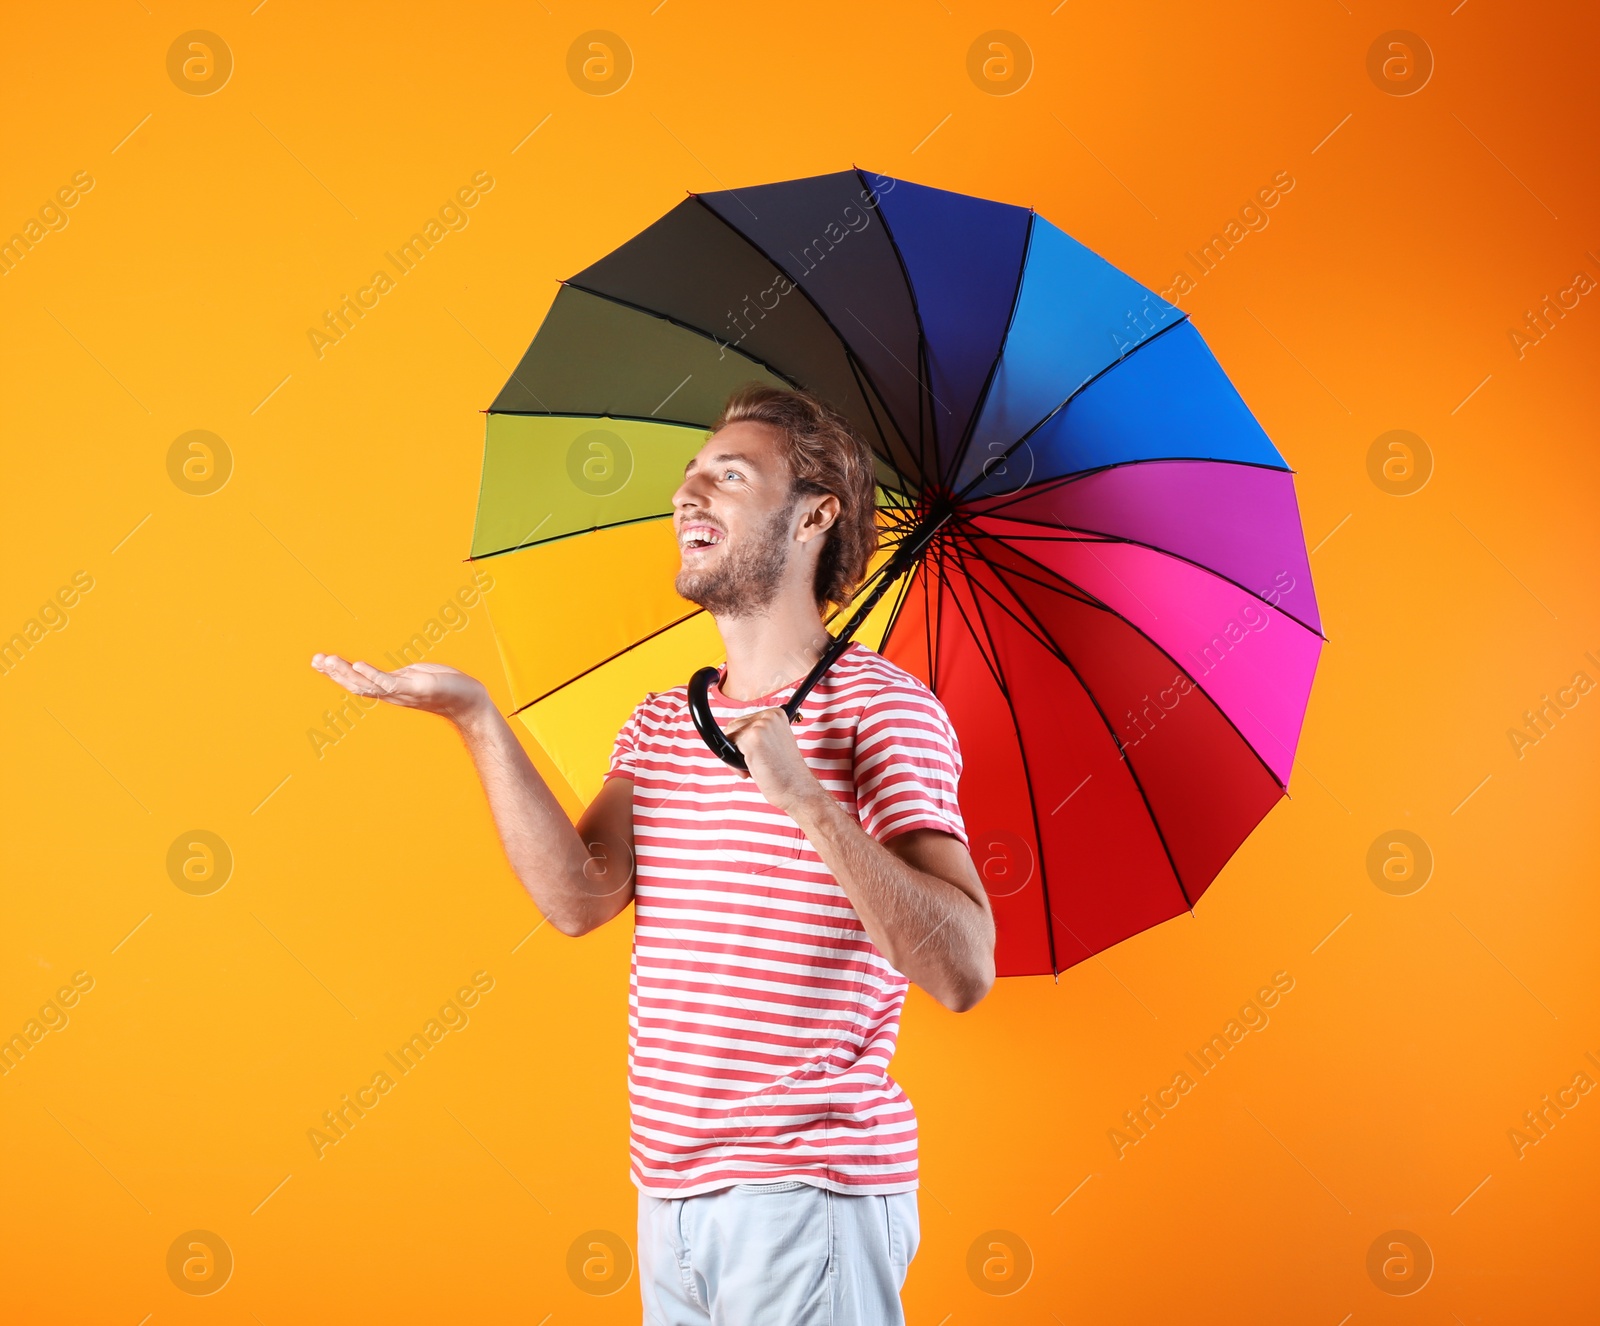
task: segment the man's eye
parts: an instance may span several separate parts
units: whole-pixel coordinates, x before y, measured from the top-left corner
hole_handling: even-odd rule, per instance
[[[738,478],[742,477],[738,471],[730,469],[725,471],[723,477],[726,478],[731,477]]]

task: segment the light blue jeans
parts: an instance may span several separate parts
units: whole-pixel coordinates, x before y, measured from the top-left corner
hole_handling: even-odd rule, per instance
[[[920,1239],[916,1193],[842,1195],[799,1181],[740,1185],[689,1198],[662,1199],[639,1193],[638,1273],[647,1326],[904,1326],[899,1292]]]

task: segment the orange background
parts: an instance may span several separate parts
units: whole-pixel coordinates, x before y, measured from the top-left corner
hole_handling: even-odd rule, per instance
[[[341,694],[307,666],[319,648],[382,661],[464,584],[486,407],[566,277],[696,192],[860,166],[1031,206],[1155,290],[1282,170],[1295,187],[1182,303],[1293,467],[1328,637],[1291,789],[1195,910],[1059,978],[1003,981],[976,1011],[956,1017],[913,990],[896,1067],[922,1118],[922,1244],[904,1291],[911,1322],[1553,1321],[1588,1311],[1600,1097],[1581,1102],[1520,1156],[1507,1133],[1600,1054],[1594,809],[1600,696],[1583,700],[1520,758],[1506,733],[1599,655],[1596,435],[1600,292],[1591,292],[1519,356],[1508,332],[1582,271],[1600,282],[1593,8],[1321,1],[1212,8],[922,0],[869,7],[660,5],[333,6],[119,3],[10,15],[0,94],[8,134],[0,235],[17,230],[81,170],[96,183],[0,284],[6,482],[0,636],[18,630],[79,570],[95,584],[0,682],[5,758],[0,1034],[11,1036],[78,970],[94,987],[0,1082],[7,1322],[636,1321],[636,1281],[608,1298],[579,1292],[566,1250],[588,1230],[634,1235],[624,1095],[627,921],[575,942],[545,929],[506,868],[464,750],[442,722],[380,708],[319,755],[308,735]],[[321,359],[306,332],[479,170],[496,179],[469,220]],[[306,1133],[480,970],[495,981],[470,1018],[319,1160]],[[1120,1158],[1107,1136],[1278,971],[1295,981],[1271,1016]],[[194,1228],[221,1236],[237,1266],[214,1297],[184,1295],[165,1270],[169,1245]],[[620,34],[636,67],[619,92],[590,96],[567,75],[567,48],[591,28]],[[166,72],[169,46],[194,27],[223,37],[236,67],[219,92],[188,96]],[[197,827],[221,836],[236,861],[225,888],[195,897],[168,877],[168,846]],[[168,478],[168,447],[192,428],[221,435],[234,457],[226,487],[195,497]],[[1424,888],[1396,897],[1368,875],[1368,847],[1396,828],[1421,835],[1437,862]],[[1035,62],[1026,87],[996,97],[968,76],[967,48],[990,28],[1018,34]],[[1391,428],[1416,432],[1433,454],[1427,486],[1400,498],[1368,477],[1368,448]],[[1393,28],[1418,33],[1436,62],[1425,87],[1399,97],[1368,75],[1368,48]],[[1424,1240],[1436,1268],[1414,1297],[1380,1293],[1366,1255],[1390,1229]],[[982,1293],[967,1252],[993,1229],[1027,1244],[1032,1277],[1012,1295]],[[505,688],[482,605],[433,654]]]

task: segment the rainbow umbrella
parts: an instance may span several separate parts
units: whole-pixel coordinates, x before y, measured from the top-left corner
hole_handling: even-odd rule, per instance
[[[1284,795],[1323,638],[1290,471],[1186,315],[1028,209],[855,171],[689,197],[643,232],[562,285],[532,344],[490,408],[473,558],[493,560],[493,622],[519,717],[581,798],[598,791],[615,733],[646,692],[672,690],[724,655],[712,619],[676,596],[671,497],[731,388],[750,381],[807,388],[836,405],[870,441],[877,459],[883,547],[857,597],[831,620],[836,649],[853,636],[922,679],[944,703],[963,747],[962,812],[998,921],[997,968],[1004,975],[1055,973],[1193,906],[1264,814]],[[700,730],[714,749],[724,740],[705,710]]]

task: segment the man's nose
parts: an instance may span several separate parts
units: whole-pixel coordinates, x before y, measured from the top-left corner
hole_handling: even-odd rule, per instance
[[[672,498],[672,505],[676,511],[687,507],[704,505],[704,487],[693,471],[687,474]]]

